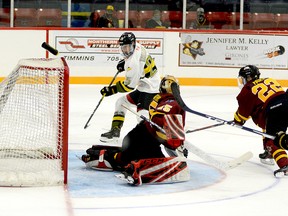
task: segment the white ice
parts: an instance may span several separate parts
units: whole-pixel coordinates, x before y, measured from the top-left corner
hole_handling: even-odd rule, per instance
[[[28,188],[16,188],[4,187],[0,188],[0,215],[9,216],[27,215],[32,216],[62,216],[131,215],[199,215],[241,216],[246,215],[260,216],[287,215],[288,189],[288,177],[278,179],[273,176],[273,171],[277,169],[277,166],[264,165],[259,162],[258,154],[262,152],[262,137],[235,127],[225,125],[201,131],[187,134],[186,139],[220,161],[227,161],[237,157],[248,151],[252,151],[254,155],[252,159],[236,168],[228,171],[221,180],[205,187],[201,188],[182,190],[180,182],[172,187],[168,186],[145,185],[138,187],[132,187],[125,184],[115,184],[112,188],[97,195],[95,188],[91,188],[87,182],[91,181],[91,185],[95,180],[100,188],[106,184],[105,176],[107,173],[107,182],[114,178],[111,173],[87,172],[87,176],[83,175],[69,177],[77,182],[84,192],[81,196],[73,191],[75,182],[70,182],[65,186]],[[87,148],[94,144],[101,144],[99,140],[100,134],[109,130],[114,109],[114,103],[120,94],[105,98],[94,115],[88,128],[84,129],[85,124],[101,97],[99,91],[102,85],[70,85],[69,152],[75,151],[83,154]],[[193,87],[181,86],[181,94],[187,105],[194,110],[227,120],[232,120],[237,106],[236,97],[239,92],[238,87]],[[188,113],[186,119],[186,129],[194,129],[217,123],[218,122]],[[128,112],[119,143],[114,144],[119,146],[124,135],[136,125],[137,121],[135,115]],[[195,155],[189,153],[189,159],[192,163],[207,164]],[[74,168],[84,171],[86,166],[79,160],[75,161]],[[203,176],[208,179],[210,174],[206,174],[204,170],[191,170],[191,179],[189,183],[193,184],[193,172],[203,172]],[[245,126],[259,130],[249,119]],[[129,194],[126,196],[119,196],[119,194]],[[164,187],[169,188],[168,194]],[[157,187],[157,193],[153,194]],[[71,170],[70,174],[76,171]]]

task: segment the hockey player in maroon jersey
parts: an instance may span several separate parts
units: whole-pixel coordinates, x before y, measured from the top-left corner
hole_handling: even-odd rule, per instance
[[[234,122],[238,124],[242,125],[251,117],[254,123],[263,129],[268,134],[275,136],[280,131],[286,131],[288,124],[288,96],[280,85],[275,79],[269,78],[260,78],[260,73],[258,68],[253,65],[247,65],[239,70],[238,83],[239,87],[241,87],[241,91],[237,97],[238,104],[238,108],[234,115]],[[262,161],[268,158],[273,158],[279,167],[279,169],[273,172],[276,177],[283,175],[288,175],[288,157],[285,151],[277,146],[276,142],[265,137],[263,140],[264,149],[264,153],[258,155]]]
[[[124,137],[121,148],[108,146],[93,146],[86,151],[87,154],[83,155],[82,159],[89,168],[100,170],[112,170],[123,171],[118,177],[127,180],[129,184],[140,185],[143,183],[172,182],[185,181],[189,180],[190,176],[186,161],[187,151],[183,146],[185,135],[184,128],[185,116],[185,112],[176,101],[172,93],[171,86],[172,83],[179,82],[172,76],[167,75],[161,80],[160,87],[160,93],[155,96],[149,107],[149,119],[165,130],[165,134],[147,121],[142,121]]]

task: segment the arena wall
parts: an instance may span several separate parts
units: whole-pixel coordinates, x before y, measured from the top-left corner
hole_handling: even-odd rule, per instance
[[[288,86],[288,55],[286,50],[288,50],[288,39],[284,32],[263,32],[231,30],[227,31],[217,30],[195,31],[187,30],[153,30],[148,31],[139,29],[136,30],[132,29],[140,43],[144,44],[151,54],[154,57],[161,75],[170,74],[176,76],[182,85],[223,86],[236,86],[239,68],[247,64],[255,64],[261,69],[262,77],[269,76],[278,79],[283,86]],[[0,59],[0,81],[11,72],[19,60],[25,58],[48,58],[65,57],[70,69],[70,84],[104,84],[109,83],[116,72],[116,66],[121,57],[117,43],[118,37],[128,29],[115,29],[111,30],[76,28],[24,28],[2,28],[0,32],[1,58]],[[55,56],[45,51],[40,45],[45,41],[58,50],[59,54]],[[193,48],[195,40],[198,44],[192,49],[192,53],[187,53],[184,50],[187,44]],[[279,53],[271,56],[269,56],[269,52]],[[120,74],[118,78],[123,79],[124,74]],[[280,54],[279,45],[282,49]]]

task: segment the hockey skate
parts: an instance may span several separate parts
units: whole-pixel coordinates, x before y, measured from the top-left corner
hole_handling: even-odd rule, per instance
[[[128,184],[133,185],[137,185],[135,186],[142,185],[142,180],[140,174],[139,164],[137,162],[133,161],[132,160],[131,164],[130,164],[126,166],[124,171],[120,174],[114,175],[118,178],[122,180],[127,182]]]
[[[267,165],[272,165],[276,164],[274,162],[274,160],[272,156],[268,151],[268,150],[265,149],[264,152],[259,154],[260,162]]]
[[[135,181],[131,175],[125,172],[122,173],[114,175],[117,177],[117,178],[127,182],[129,185],[135,185]]]
[[[287,176],[288,178],[288,165],[285,166],[275,171],[274,172],[274,176],[278,178],[285,176]]]
[[[110,131],[109,131],[105,133],[101,134],[100,141],[103,142],[111,142],[115,140],[118,140],[120,136],[120,129],[117,127],[112,128]]]

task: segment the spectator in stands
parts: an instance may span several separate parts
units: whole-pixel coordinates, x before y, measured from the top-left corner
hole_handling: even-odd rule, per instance
[[[100,16],[98,12],[96,11],[95,11],[91,13],[90,16],[88,24],[85,26],[90,27],[98,27],[99,23]]]
[[[190,29],[205,29],[210,28],[209,22],[207,20],[205,16],[205,13],[203,8],[198,8],[197,11],[197,15],[196,20],[193,21],[190,26]]]
[[[87,16],[85,16],[81,13],[85,11],[83,7],[81,7],[81,5],[79,1],[77,1],[73,4],[73,8],[70,10],[75,13],[77,12],[77,15],[76,15],[72,17],[71,26],[74,27],[84,27],[86,22],[87,22]]]
[[[106,10],[105,14],[100,17],[99,20],[98,27],[111,28],[118,28],[118,19],[113,15],[114,11],[114,7],[112,5],[108,5],[106,8]]]
[[[168,24],[166,24],[162,23],[161,18],[161,12],[158,10],[154,10],[153,15],[154,16],[150,19],[146,21],[146,26],[144,27],[149,28],[167,28],[168,26]]]

